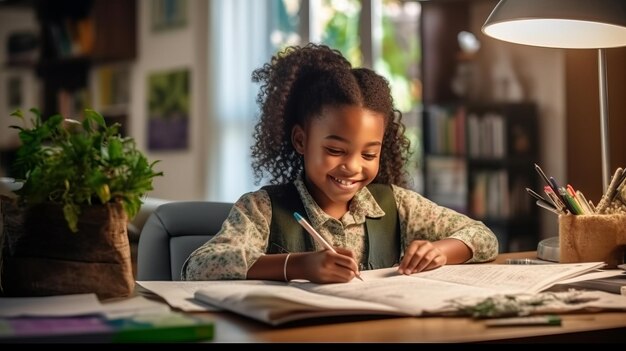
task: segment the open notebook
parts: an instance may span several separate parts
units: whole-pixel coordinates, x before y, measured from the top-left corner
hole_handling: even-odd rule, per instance
[[[449,315],[458,314],[461,302],[506,294],[536,294],[565,279],[577,276],[603,266],[599,261],[595,263],[553,264],[534,266],[512,265],[452,265],[408,276],[397,274],[395,268],[360,272],[365,281],[354,280],[350,283],[336,284],[315,284],[304,281],[294,281],[287,283],[264,281],[204,281],[194,295],[196,300],[270,324],[276,325],[308,318],[347,315],[377,315],[400,316]],[[626,297],[599,292],[590,292],[580,303],[569,305],[559,305],[556,312],[581,309],[589,307],[604,309],[626,309]]]

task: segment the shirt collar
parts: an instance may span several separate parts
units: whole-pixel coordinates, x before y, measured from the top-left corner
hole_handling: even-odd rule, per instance
[[[354,196],[350,204],[349,212],[342,217],[341,221],[344,225],[355,224],[361,224],[365,222],[366,217],[375,218],[379,218],[386,215],[367,188],[363,188]],[[312,197],[300,175],[294,182],[300,197],[311,223],[314,227],[318,227],[323,226],[326,221],[333,219],[322,210]]]

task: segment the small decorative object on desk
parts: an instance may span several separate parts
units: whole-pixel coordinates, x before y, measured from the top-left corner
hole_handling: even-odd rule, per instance
[[[1,198],[1,208],[3,223],[0,255],[2,291],[9,296],[37,296],[84,293],[95,293],[101,298],[129,296],[134,287],[127,230],[128,219],[137,213],[142,203],[141,197],[151,190],[153,177],[163,175],[153,170],[154,163],[149,163],[146,158],[136,147],[133,139],[118,134],[119,124],[107,126],[103,117],[97,111],[85,110],[82,121],[67,119],[58,114],[43,120],[38,110],[30,109],[36,118],[27,121],[19,110],[11,114],[22,121],[21,126],[15,126],[22,142],[13,165],[17,179],[24,185],[16,191],[17,199]]]

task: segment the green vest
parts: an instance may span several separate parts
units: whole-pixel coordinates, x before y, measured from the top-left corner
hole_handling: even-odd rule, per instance
[[[295,219],[292,213],[297,212],[309,220],[295,185],[291,183],[279,185],[269,185],[262,188],[269,194],[272,206],[272,214],[269,239],[266,253],[271,254],[290,252],[306,252],[315,250],[313,239]],[[388,268],[399,262],[400,252],[400,229],[396,205],[391,186],[384,184],[371,184],[367,187],[385,213],[381,218],[366,218],[366,254],[367,260],[365,266],[369,269]]]

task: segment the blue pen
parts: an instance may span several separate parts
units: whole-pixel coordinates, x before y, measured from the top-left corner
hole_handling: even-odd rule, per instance
[[[556,194],[560,198],[565,206],[571,214],[578,214],[576,210],[572,205],[568,199],[566,198],[567,190],[563,193],[557,183],[554,177],[550,177],[549,181],[550,181],[552,187],[556,189],[555,195]]]
[[[549,180],[550,184],[553,189],[554,192],[558,194],[558,190],[559,188],[558,184],[555,179],[554,177],[550,177]]]

